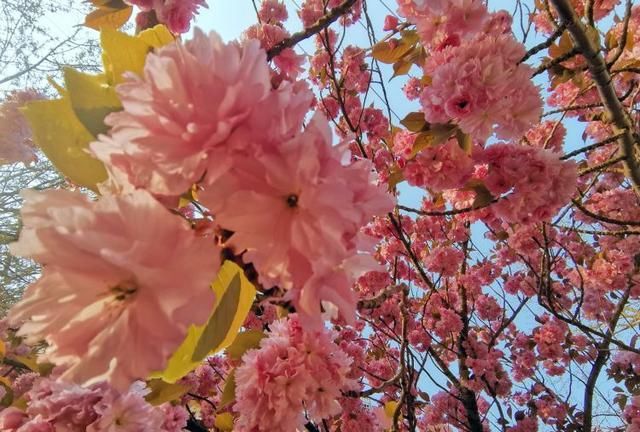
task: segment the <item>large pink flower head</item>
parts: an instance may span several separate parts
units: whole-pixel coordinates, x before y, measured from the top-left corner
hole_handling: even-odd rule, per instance
[[[42,98],[43,97],[33,90],[24,90],[10,93],[0,105],[0,163],[12,163],[17,162],[30,163],[37,160],[34,145],[32,139],[32,132],[25,117],[18,109],[23,106],[28,102]]]
[[[229,243],[239,253],[245,250],[244,259],[253,263],[265,284],[279,285],[286,289],[300,289],[315,272],[311,267],[334,270],[342,266],[345,261],[358,253],[356,233],[372,216],[391,210],[392,198],[372,183],[369,162],[362,161],[347,165],[343,164],[341,153],[332,146],[330,129],[324,116],[316,115],[304,132],[276,145],[265,144],[253,157],[240,157],[235,160],[233,168],[221,180],[210,185],[201,197],[203,201],[213,212],[219,225],[234,232]],[[337,298],[351,298],[349,284],[336,286],[326,285],[319,293],[320,300],[330,300]]]
[[[169,212],[147,192],[140,191],[120,196],[105,196],[97,201],[89,201],[83,194],[60,190],[50,190],[46,192],[24,191],[25,203],[22,212],[24,227],[19,241],[11,246],[12,253],[31,258],[43,265],[42,277],[27,289],[21,302],[14,307],[10,314],[11,321],[26,321],[19,332],[33,340],[45,339],[50,345],[46,353],[48,360],[66,368],[61,378],[81,383],[107,380],[118,389],[126,388],[133,380],[147,377],[150,372],[163,369],[167,359],[182,341],[190,324],[204,322],[208,318],[214,298],[209,286],[219,267],[219,254],[209,239],[197,237],[187,224]]]
[[[124,179],[133,185],[161,195],[179,195],[204,175],[209,160],[214,160],[216,168],[221,169],[229,162],[225,159],[227,151],[220,150],[232,130],[250,114],[254,106],[268,95],[271,87],[265,52],[260,49],[258,41],[248,41],[242,46],[236,43],[225,44],[216,33],[205,34],[197,28],[192,39],[184,44],[176,42],[148,55],[143,77],[129,76],[127,82],[117,87],[125,111],[111,114],[106,121],[112,128],[109,136],[103,136],[91,145],[92,152],[107,165],[113,177]]]
[[[240,414],[236,426],[240,432],[281,432],[302,429],[305,421],[303,413],[305,409],[310,420],[318,422],[340,413],[341,409],[337,401],[343,391],[353,389],[355,383],[348,378],[352,360],[348,356],[333,340],[336,335],[323,329],[319,331],[305,332],[296,315],[292,315],[288,318],[271,323],[269,336],[261,341],[260,348],[248,351],[242,358],[242,365],[236,369],[236,403],[233,409]]]
[[[420,100],[427,121],[433,123],[446,123],[453,120],[466,133],[471,134],[474,139],[484,140],[494,133],[499,137],[505,139],[518,138],[539,120],[542,110],[542,101],[538,89],[530,79],[532,71],[529,66],[518,63],[524,54],[524,46],[509,35],[481,35],[472,42],[456,47],[450,47],[429,57],[425,65],[425,73],[431,77],[432,83],[423,90]]]

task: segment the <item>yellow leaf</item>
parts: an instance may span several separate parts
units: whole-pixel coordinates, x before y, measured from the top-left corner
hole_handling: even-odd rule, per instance
[[[6,343],[5,345],[4,341],[0,340],[0,357],[4,357],[6,353]]]
[[[387,41],[382,41],[376,44],[372,48],[372,57],[384,63],[392,64],[401,59],[406,54],[413,49],[413,45],[408,44],[402,40],[394,39]]]
[[[92,75],[83,73],[70,68],[64,68],[64,74],[65,84],[72,107],[77,117],[93,136],[107,132],[109,128],[105,125],[104,120],[107,115],[112,112],[121,110],[122,106],[116,94],[114,87],[107,84],[104,75]]]
[[[132,36],[116,30],[106,28],[101,31],[101,44],[103,51],[103,61],[108,83],[113,85],[123,81],[123,74],[126,72],[132,72],[139,75],[142,73],[146,59],[147,54],[155,48],[158,48],[176,40],[166,27],[162,25],[158,25],[154,27],[146,30],[135,36]]]
[[[458,127],[456,130],[456,138],[460,147],[467,155],[471,155],[472,151],[472,143],[473,145],[472,139],[470,135],[463,132]]]
[[[159,48],[170,43],[175,41],[174,35],[168,30],[166,26],[160,24],[145,30],[139,33],[136,37],[142,40],[150,46],[154,48]]]
[[[217,279],[211,286],[216,295],[216,303],[207,324],[200,326],[191,325],[186,338],[169,360],[166,368],[163,372],[155,373],[151,377],[161,378],[170,383],[175,382],[197,367],[207,355],[211,355],[224,349],[232,343],[250,310],[255,298],[256,291],[254,287],[246,278],[242,269],[230,261],[226,261],[220,270]]]
[[[419,42],[420,39],[418,34],[416,30],[404,30],[401,32],[403,44],[404,43],[412,46]]]
[[[231,403],[235,400],[235,391],[236,387],[235,372],[234,368],[229,374],[226,379],[224,389],[223,387],[223,392],[220,398],[219,408],[223,408]]]
[[[400,121],[401,124],[406,127],[409,131],[414,132],[420,132],[426,130],[427,124],[425,118],[424,113],[420,112],[411,112]]]
[[[226,350],[227,354],[234,360],[240,360],[246,351],[259,347],[260,342],[265,336],[263,332],[256,330],[249,330],[244,332],[239,333],[231,345]]]
[[[4,387],[5,392],[4,396],[0,400],[0,405],[4,407],[10,406],[13,402],[14,394],[11,381],[6,377],[0,376],[0,386]]]
[[[123,74],[126,72],[132,72],[139,75],[142,73],[147,55],[153,47],[140,38],[123,33],[116,30],[106,28],[101,31],[101,44],[103,51],[103,60],[109,83],[113,85],[124,81]]]
[[[95,139],[77,118],[68,100],[61,99],[53,100],[35,101],[27,104],[23,111],[31,126],[35,142],[60,172],[76,184],[97,191],[97,184],[107,179],[107,174],[103,164],[88,153],[88,144]]]
[[[21,410],[24,411],[27,409],[27,401],[24,397],[20,397],[20,398],[14,400],[11,405],[13,407]]]
[[[398,77],[396,76],[406,75],[409,71],[411,69],[412,63],[403,59],[402,59],[397,62],[393,64],[393,68],[394,72],[392,78]]]
[[[572,50],[574,45],[570,35],[568,31],[565,31],[561,36],[557,44],[552,44],[549,48],[549,53],[552,58],[557,58],[562,56],[566,54]]]
[[[91,12],[85,18],[85,26],[98,30],[105,28],[119,29],[121,27],[128,21],[131,16],[133,9],[131,6],[124,5],[126,7],[117,9],[108,7],[102,7]]]
[[[221,413],[216,416],[214,426],[218,429],[224,431],[229,431],[233,430],[233,421],[234,419],[231,413]]]
[[[388,181],[389,191],[392,192],[394,191],[397,185],[405,180],[403,173],[403,172],[398,166],[392,168],[389,177]]]
[[[144,397],[152,405],[160,405],[164,403],[176,400],[186,393],[189,389],[185,386],[177,383],[168,383],[160,379],[148,380],[147,384],[151,392]]]
[[[393,419],[393,417],[398,405],[398,402],[394,401],[387,401],[384,406],[384,410],[385,414],[388,418]]]
[[[485,207],[493,202],[495,199],[484,183],[478,180],[472,180],[465,185],[465,189],[469,190],[473,190],[476,194],[472,207],[477,208]]]
[[[436,146],[443,143],[453,135],[457,128],[456,126],[449,124],[433,124],[428,126],[428,130],[419,134],[416,139],[410,156],[415,157],[419,152],[428,147]]]

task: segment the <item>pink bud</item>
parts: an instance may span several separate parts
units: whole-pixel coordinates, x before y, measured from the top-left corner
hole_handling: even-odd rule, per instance
[[[18,429],[24,422],[27,417],[24,412],[14,407],[10,407],[0,412],[0,430],[7,431]]]
[[[385,18],[383,30],[386,31],[391,31],[396,29],[398,25],[399,22],[397,17],[391,15],[387,15]]]

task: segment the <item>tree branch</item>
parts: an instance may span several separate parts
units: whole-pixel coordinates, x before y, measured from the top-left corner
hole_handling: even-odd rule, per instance
[[[293,47],[302,41],[318,33],[329,26],[341,16],[348,12],[349,9],[355,4],[356,0],[346,0],[341,4],[334,8],[327,14],[319,19],[316,23],[300,32],[295,33],[286,39],[277,44],[267,51],[267,59],[271,60],[287,48],[291,48]]]
[[[577,15],[569,0],[550,0],[558,13],[562,23],[566,25],[574,41],[576,47],[580,50],[586,61],[590,72],[604,106],[609,113],[614,128],[614,132],[622,134],[619,143],[620,152],[624,159],[625,173],[630,179],[636,194],[640,195],[640,168],[635,156],[635,146],[638,140],[638,136],[634,129],[632,121],[618,97],[611,81],[610,72],[600,50],[600,48],[589,36],[587,28]]]

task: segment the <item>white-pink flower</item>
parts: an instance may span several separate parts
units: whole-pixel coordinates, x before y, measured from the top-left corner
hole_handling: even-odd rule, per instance
[[[229,164],[226,149],[220,150],[235,127],[249,115],[256,104],[267,96],[271,88],[270,77],[265,53],[256,41],[248,41],[242,46],[236,43],[225,44],[216,33],[205,34],[197,28],[192,39],[184,44],[176,42],[148,55],[143,77],[129,76],[127,82],[117,87],[125,111],[111,114],[106,121],[112,128],[109,136],[102,136],[90,146],[95,156],[106,164],[116,182],[125,182],[159,195],[180,195],[204,175],[208,166],[221,170]]]
[[[58,190],[50,190],[45,192],[23,191],[25,202],[22,212],[24,227],[18,242],[10,247],[14,254],[31,258],[43,265],[42,277],[27,289],[21,302],[12,309],[9,317],[14,321],[26,321],[19,331],[33,341],[43,339],[49,343],[47,359],[66,368],[61,377],[81,384],[107,380],[118,389],[127,388],[135,379],[146,378],[150,372],[162,369],[168,358],[182,341],[190,324],[201,324],[208,318],[214,299],[209,286],[219,267],[219,253],[211,240],[197,237],[183,220],[169,212],[147,192],[139,191],[120,196],[105,196],[93,202],[80,193]]]
[[[301,313],[319,317],[321,305],[301,300],[299,290],[305,286],[304,296],[334,303],[337,299],[343,315],[347,318],[352,315],[355,298],[351,292],[350,278],[346,278],[343,283],[320,285],[305,285],[313,276],[318,283],[321,274],[344,270],[346,261],[357,255],[360,250],[356,241],[358,230],[374,216],[391,210],[393,198],[372,183],[370,165],[366,160],[344,165],[341,152],[332,146],[330,129],[324,116],[316,115],[305,131],[277,145],[264,143],[254,154],[235,158],[233,168],[224,176],[209,186],[201,196],[203,201],[213,212],[219,225],[234,232],[229,243],[239,253],[246,251],[242,257],[255,265],[264,284],[278,285],[284,289],[297,291],[289,295],[297,306],[303,306]]]

